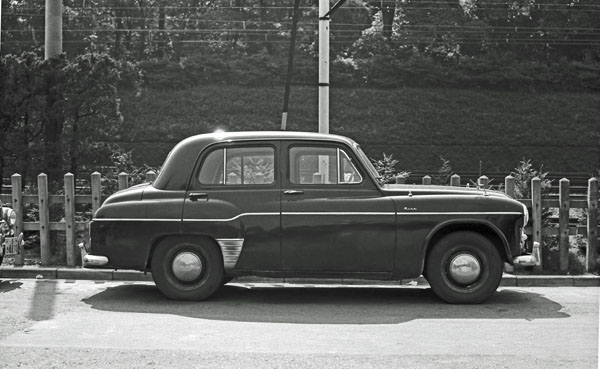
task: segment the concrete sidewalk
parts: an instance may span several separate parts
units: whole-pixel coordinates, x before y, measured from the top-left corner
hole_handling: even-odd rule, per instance
[[[0,279],[51,279],[84,280],[129,281],[153,281],[150,273],[128,270],[112,270],[90,269],[58,267],[47,267],[27,266],[23,267],[3,266],[0,270]],[[517,286],[526,287],[572,286],[579,287],[600,287],[600,276],[592,275],[580,275],[576,276],[564,275],[520,275],[504,274],[502,279],[501,286],[513,287]],[[322,279],[286,278],[240,277],[232,281],[239,283],[303,284],[316,285],[370,285],[374,286],[381,285],[387,286],[402,285],[429,285],[423,277],[398,281],[390,281],[347,279],[338,278]]]

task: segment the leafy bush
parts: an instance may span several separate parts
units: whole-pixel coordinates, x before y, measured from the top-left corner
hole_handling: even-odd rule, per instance
[[[132,155],[132,151],[126,151],[118,150],[111,155],[112,166],[102,179],[102,188],[103,194],[108,195],[118,191],[118,178],[120,173],[124,173],[128,174],[128,185],[131,186],[147,182],[146,181],[146,173],[153,170],[157,175],[160,170],[160,167],[152,167],[144,164],[141,166],[137,166],[133,164]]]
[[[551,180],[547,179],[548,172],[542,172],[542,165],[538,171],[534,169],[530,159],[526,160],[524,157],[516,168],[511,172],[511,176],[515,178],[515,198],[518,199],[531,198],[531,180],[536,177],[541,179],[541,183],[542,193],[547,193],[551,186]]]
[[[398,177],[402,179],[409,178],[410,172],[403,171],[397,172],[396,166],[399,160],[393,159],[393,154],[388,155],[384,152],[382,159],[375,159],[371,158],[371,160],[380,177],[379,179],[381,184],[394,183]]]
[[[434,175],[432,179],[432,183],[438,185],[449,185],[451,176],[454,174],[450,161],[441,156],[438,156],[442,163],[436,175]]]

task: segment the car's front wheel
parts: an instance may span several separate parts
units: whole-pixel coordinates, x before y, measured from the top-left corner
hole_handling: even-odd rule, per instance
[[[487,299],[495,292],[501,281],[503,266],[503,261],[495,245],[486,237],[478,233],[466,231],[461,231],[449,234],[436,243],[429,253],[426,263],[425,274],[432,289],[437,296],[450,303],[469,304],[481,303]]]
[[[159,290],[169,298],[176,300],[204,300],[214,293],[222,284],[223,276],[223,262],[217,246],[207,241],[193,241],[181,239],[163,241],[157,246],[152,255],[151,268],[153,278]]]

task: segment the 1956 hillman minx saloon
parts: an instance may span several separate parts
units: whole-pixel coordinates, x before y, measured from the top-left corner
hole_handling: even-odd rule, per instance
[[[197,135],[183,140],[171,151],[154,183],[135,186],[111,195],[96,213],[90,227],[90,243],[83,265],[88,268],[131,269],[150,271],[158,289],[171,299],[200,300],[207,298],[233,277],[248,275],[290,278],[348,278],[394,280],[424,276],[437,296],[450,303],[480,303],[490,297],[499,286],[504,268],[515,264],[530,265],[537,263],[537,257],[524,254],[523,228],[528,219],[528,211],[522,204],[501,193],[473,188],[383,184],[367,156],[353,140],[335,135],[293,132],[234,132]]]

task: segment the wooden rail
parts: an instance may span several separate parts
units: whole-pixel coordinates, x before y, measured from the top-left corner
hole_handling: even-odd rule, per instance
[[[11,204],[17,215],[16,231],[37,231],[40,235],[40,249],[42,265],[49,265],[51,256],[50,231],[65,231],[66,262],[68,266],[76,266],[79,260],[79,251],[76,246],[76,231],[88,230],[89,221],[76,221],[76,204],[91,204],[91,214],[95,213],[102,203],[101,174],[95,171],[91,176],[91,195],[76,195],[74,176],[68,172],[64,177],[64,195],[49,195],[48,190],[48,180],[45,174],[38,175],[38,194],[32,195],[22,193],[22,180],[20,174],[14,174],[11,178],[11,194],[0,195],[2,202]],[[598,245],[598,180],[594,178],[589,179],[588,184],[587,198],[572,197],[570,193],[570,183],[568,179],[561,179],[558,199],[543,198],[540,178],[534,178],[531,183],[532,198],[518,200],[530,209],[531,226],[526,229],[528,234],[533,240],[543,245],[542,236],[559,236],[559,269],[564,272],[568,271],[569,255],[569,235],[578,234],[588,237],[586,260],[586,270],[591,271],[595,270]],[[570,225],[569,210],[573,208],[587,209],[587,227],[574,227]],[[546,208],[557,208],[559,212],[558,227],[542,227],[542,211]],[[39,209],[39,220],[34,222],[24,222],[23,208],[29,204],[37,204]],[[61,204],[64,211],[64,220],[59,222],[49,221],[49,208],[55,204]],[[515,193],[515,178],[506,176],[504,186],[505,192],[513,198]],[[129,187],[128,173],[119,173],[117,182],[119,190]],[[461,177],[455,174],[449,179],[452,186],[460,186]],[[478,185],[485,189],[489,184],[489,179],[483,175],[478,181]],[[24,253],[22,252],[15,258],[15,265],[24,265]],[[157,174],[150,170],[146,175],[146,181],[153,182]],[[422,183],[426,185],[431,184],[431,176],[423,176]]]

